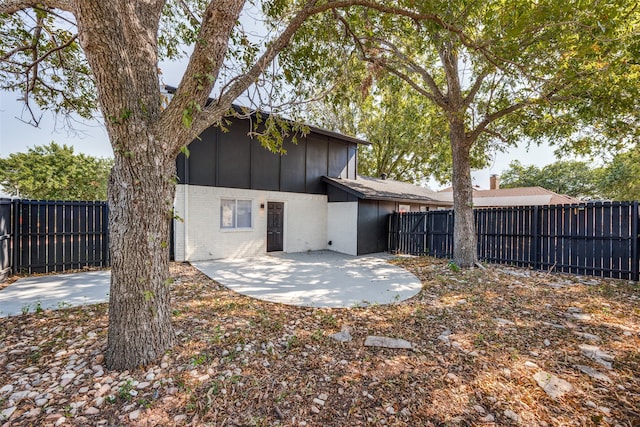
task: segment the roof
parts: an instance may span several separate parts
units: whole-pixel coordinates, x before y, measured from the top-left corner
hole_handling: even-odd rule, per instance
[[[539,186],[529,187],[503,188],[491,190],[473,190],[473,204],[477,207],[521,206],[548,205],[557,205],[582,203],[580,200],[569,196],[559,194]],[[438,192],[446,196],[448,200],[453,201],[452,188],[448,188]]]
[[[332,131],[309,125],[307,126],[311,132],[341,140],[363,145],[371,145],[371,143],[367,141],[346,135],[341,134],[337,132]],[[245,110],[243,107],[236,104],[232,104],[232,107],[236,112],[244,114]],[[168,85],[163,86],[169,94],[174,94],[177,89],[176,87]],[[262,111],[260,111],[261,116],[265,117],[269,117],[270,113]],[[208,98],[207,105],[215,100],[212,98]],[[290,123],[293,123],[293,120],[284,119]],[[252,116],[256,114],[255,111]]]
[[[330,185],[340,189],[355,196],[360,199],[387,200],[405,202],[418,202],[436,204],[439,206],[451,206],[452,202],[447,200],[443,195],[428,188],[415,185],[408,183],[387,179],[382,179],[363,176],[358,175],[356,180],[349,179],[334,178],[323,176],[323,181]]]

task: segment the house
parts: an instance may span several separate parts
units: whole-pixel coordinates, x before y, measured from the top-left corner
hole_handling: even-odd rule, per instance
[[[357,175],[357,149],[368,142],[314,127],[294,145],[290,137],[282,143],[287,155],[274,154],[248,135],[250,120],[231,117],[227,132],[215,126],[208,129],[189,145],[190,156],[180,155],[177,161],[178,182],[175,203],[175,213],[183,221],[174,221],[174,258],[180,261],[259,256],[271,252],[299,252],[328,249],[352,255],[359,255],[387,250],[387,216],[394,211],[411,210],[424,210],[443,203],[438,201],[438,193],[419,187],[386,179],[365,178]]]
[[[474,207],[482,208],[489,207],[524,206],[547,205],[554,205],[577,204],[582,203],[582,201],[573,197],[556,193],[539,186],[527,187],[505,188],[500,188],[498,175],[492,175],[490,178],[490,188],[487,190],[473,190],[473,201]],[[447,200],[452,201],[453,197],[452,188],[450,187],[439,191],[439,193]]]

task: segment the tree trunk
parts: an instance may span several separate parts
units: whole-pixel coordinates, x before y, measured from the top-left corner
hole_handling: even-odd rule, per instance
[[[108,346],[105,357],[108,368],[119,370],[130,369],[146,365],[157,359],[172,346],[174,338],[171,322],[169,283],[169,235],[172,205],[175,193],[175,161],[172,157],[148,152],[148,157],[139,152],[135,154],[116,152],[116,157],[109,184],[109,214],[111,277],[109,315]]]
[[[473,191],[470,168],[470,151],[471,145],[467,140],[464,123],[453,120],[450,124],[450,136],[452,151],[452,157],[453,173],[452,178],[453,196],[455,217],[454,222],[454,262],[459,266],[465,268],[472,267],[477,261],[477,239],[473,211]]]

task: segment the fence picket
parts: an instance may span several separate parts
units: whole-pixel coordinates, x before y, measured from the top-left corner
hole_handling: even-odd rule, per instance
[[[478,258],[488,262],[513,264],[534,269],[628,279],[638,281],[640,273],[640,213],[638,202],[607,202],[577,205],[520,207],[476,209],[474,213],[478,242]],[[393,252],[446,258],[452,256],[453,234],[453,211],[427,211],[429,212],[392,214],[389,221],[389,250]]]

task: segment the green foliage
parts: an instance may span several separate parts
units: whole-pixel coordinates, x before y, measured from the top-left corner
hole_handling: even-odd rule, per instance
[[[96,158],[82,154],[74,154],[73,148],[65,145],[61,146],[53,142],[48,145],[31,147],[27,153],[12,153],[6,158],[0,158],[0,184],[5,192],[13,196],[32,199],[61,200],[106,200],[107,192],[107,181],[113,163],[111,159]]]
[[[0,75],[3,89],[13,89],[20,92],[31,112],[30,120],[36,125],[40,120],[31,109],[30,99],[42,110],[65,114],[73,112],[84,118],[91,118],[97,107],[93,76],[84,56],[75,34],[69,30],[69,25],[61,25],[62,21],[58,16],[39,7],[11,15],[0,15]]]
[[[524,165],[517,160],[510,163],[509,168],[501,175],[501,188],[540,186],[558,193],[584,199],[601,199],[621,201],[640,200],[640,151],[636,146],[627,151],[616,154],[611,161],[600,167],[591,167],[588,162],[572,161],[559,161],[540,168],[533,165]]]
[[[361,61],[353,61],[352,74],[358,67],[361,74],[360,81],[345,81],[319,103],[312,105],[307,112],[307,120],[315,123],[322,127],[348,135],[352,135],[370,142],[371,146],[360,146],[358,153],[358,173],[366,176],[379,177],[383,172],[391,179],[419,184],[433,176],[442,183],[451,180],[451,151],[446,120],[437,111],[429,100],[415,91],[407,90],[401,79],[391,75],[381,75],[377,80],[367,80],[367,69]],[[481,168],[485,163],[485,153],[480,153],[474,160],[474,167]]]
[[[540,186],[557,193],[583,199],[597,199],[601,197],[600,185],[602,172],[601,168],[592,168],[588,163],[579,161],[559,161],[540,168],[532,165],[526,166],[516,160],[510,163],[508,170],[504,171],[501,177],[501,187],[506,188]]]
[[[626,201],[635,200],[640,200],[640,147],[636,146],[627,151],[617,154],[613,159],[602,171],[600,185],[603,196],[609,199]]]
[[[638,8],[622,0],[607,2],[558,2],[553,0],[505,2],[500,0],[482,2],[454,1],[416,2],[408,0],[396,3],[406,11],[406,17],[358,7],[312,17],[296,35],[292,46],[280,56],[287,79],[309,95],[318,95],[318,88],[336,87],[330,106],[346,104],[340,121],[351,119],[355,103],[361,109],[354,114],[354,124],[342,128],[365,136],[364,128],[377,138],[376,126],[391,128],[394,124],[379,124],[380,118],[360,125],[357,112],[371,112],[371,106],[358,100],[357,87],[370,94],[378,105],[385,105],[384,95],[378,92],[386,86],[390,74],[403,79],[407,84],[394,90],[397,112],[388,120],[397,121],[412,130],[416,103],[406,100],[422,97],[424,128],[431,130],[439,143],[446,135],[452,122],[463,120],[473,159],[484,160],[493,152],[522,141],[545,141],[550,138],[560,149],[588,153],[601,148],[622,149],[639,134],[640,48]],[[400,132],[394,131],[393,143],[402,153],[405,145]],[[447,155],[440,153],[441,164],[446,164]],[[367,66],[353,67],[361,59]],[[371,163],[365,153],[363,167]],[[421,146],[414,142],[415,152],[420,152]],[[425,172],[416,166],[416,175]]]

